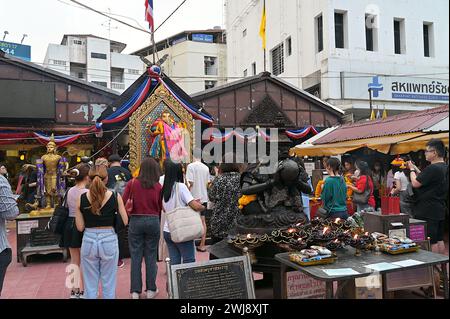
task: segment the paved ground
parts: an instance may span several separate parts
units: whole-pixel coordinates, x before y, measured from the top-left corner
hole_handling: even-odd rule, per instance
[[[11,229],[8,237],[13,249],[13,260],[7,271],[2,294],[2,299],[67,299],[70,295],[70,290],[66,288],[65,283],[67,274],[66,269],[70,262],[62,263],[62,257],[56,255],[29,257],[29,262],[27,267],[23,267],[21,263],[17,263],[16,254],[16,248],[15,229]],[[118,269],[118,277],[117,298],[124,299],[129,299],[130,279],[130,260],[125,258],[125,266]],[[167,298],[166,289],[166,272],[164,263],[158,263],[159,272],[158,270],[157,285],[160,292],[156,299],[163,299]],[[208,260],[208,253],[197,253],[197,261]]]
[[[66,268],[70,263],[63,263],[62,258],[57,255],[30,257],[28,267],[23,267],[21,263],[17,263],[16,258],[16,248],[15,229],[11,229],[8,237],[13,249],[13,261],[8,268],[2,293],[2,299],[67,299],[70,294],[70,290],[65,287],[66,274]],[[129,299],[130,275],[130,260],[126,258],[124,267],[118,269],[118,277],[117,298],[122,299]],[[160,291],[156,299],[166,299],[166,273],[164,263],[158,263],[159,270],[157,280],[157,285]],[[422,298],[420,292],[416,290],[416,293],[409,292],[400,292],[396,293],[395,298],[403,299],[406,298]],[[256,292],[257,298],[272,298],[271,289],[258,289]],[[200,261],[208,260],[208,253],[197,253],[197,260]],[[255,275],[255,280],[263,278],[261,275]],[[446,241],[448,255],[448,237]]]

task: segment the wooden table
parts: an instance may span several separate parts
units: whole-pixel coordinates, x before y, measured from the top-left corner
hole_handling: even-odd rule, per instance
[[[289,260],[289,253],[276,254],[275,258],[281,263],[281,272],[282,298],[286,298],[287,294],[286,287],[286,272],[290,269],[300,271],[320,281],[325,281],[326,285],[326,299],[334,299],[334,291],[333,284],[335,281],[340,282],[344,282],[358,278],[364,277],[377,274],[383,276],[383,297],[385,294],[385,275],[394,272],[432,266],[441,265],[438,271],[442,276],[444,280],[444,298],[449,300],[449,289],[447,269],[446,264],[449,263],[449,257],[423,250],[413,253],[399,255],[377,254],[374,252],[363,252],[360,257],[355,257],[355,251],[352,247],[346,249],[342,249],[337,252],[337,261],[333,264],[304,267],[294,263]],[[392,269],[388,270],[377,271],[364,267],[368,265],[382,263],[391,263],[411,259],[422,262],[423,264]],[[343,268],[351,268],[360,274],[347,276],[329,276],[322,270],[335,269],[341,269]]]

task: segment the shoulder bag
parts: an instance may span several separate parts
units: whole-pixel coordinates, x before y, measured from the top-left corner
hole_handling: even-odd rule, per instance
[[[359,193],[355,192],[353,194],[353,203],[361,205],[365,205],[368,204],[368,203],[370,196],[371,191],[369,183],[369,176],[366,176],[366,185],[365,189],[363,193]]]
[[[336,196],[333,200],[332,204],[329,209],[326,209],[324,205],[317,210],[317,216],[323,219],[327,219],[329,216],[331,212],[335,205],[336,201]],[[344,183],[345,185],[345,181],[343,181]],[[342,181],[342,178],[341,179]]]
[[[50,219],[46,227],[46,229],[55,234],[62,235],[64,232],[65,224],[68,218],[69,214],[69,209],[67,206],[67,199],[68,193],[70,189],[68,190],[67,190],[63,198],[62,204],[57,206],[54,211],[53,215]]]
[[[176,206],[172,211],[166,212],[166,218],[170,232],[172,241],[175,243],[180,243],[190,241],[201,237],[203,233],[203,226],[200,214],[188,206],[180,207],[181,206],[179,198],[179,186],[176,182],[175,190]]]
[[[113,191],[112,197],[113,196],[115,196],[116,204],[116,208],[114,224],[114,229],[117,235],[118,234],[122,232],[126,229],[126,227],[123,221],[122,217],[119,212],[118,201],[118,193],[117,193]]]
[[[126,203],[125,204],[125,209],[128,215],[130,215],[133,211],[134,205],[133,200],[133,196],[134,178],[131,182],[130,193],[129,197]]]

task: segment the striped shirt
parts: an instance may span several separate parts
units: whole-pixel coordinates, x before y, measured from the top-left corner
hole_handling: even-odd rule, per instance
[[[3,252],[5,249],[10,248],[6,235],[6,220],[14,220],[19,214],[19,210],[15,199],[12,192],[11,187],[8,181],[4,177],[0,175],[0,252]]]

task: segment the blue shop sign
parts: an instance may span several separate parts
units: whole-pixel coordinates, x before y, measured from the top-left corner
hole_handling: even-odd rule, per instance
[[[213,35],[207,34],[192,34],[192,41],[203,42],[209,43],[213,43],[214,41]]]
[[[0,50],[4,51],[5,53],[10,55],[27,61],[31,61],[31,46],[8,42],[4,41],[0,41]]]

